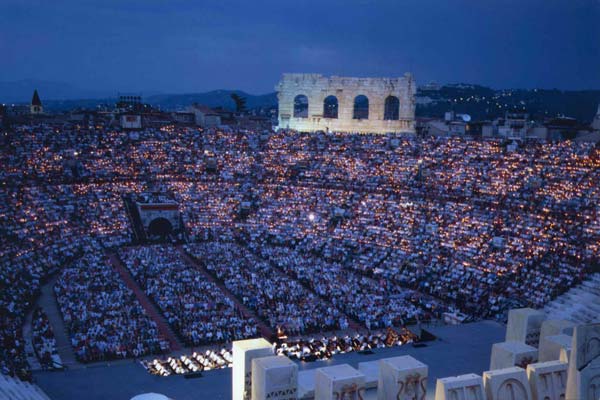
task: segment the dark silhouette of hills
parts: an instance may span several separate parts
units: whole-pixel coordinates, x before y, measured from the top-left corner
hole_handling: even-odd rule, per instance
[[[419,88],[417,94],[417,116],[426,117],[441,117],[447,111],[470,114],[474,120],[492,119],[503,116],[508,111],[529,113],[532,118],[540,119],[562,115],[575,118],[584,123],[591,121],[600,102],[600,90],[515,89],[495,89],[475,84],[448,84],[441,86],[426,85]],[[82,89],[64,83],[30,80],[24,80],[15,82],[0,82],[0,103],[29,103],[34,89],[38,90],[46,111],[63,111],[80,108],[93,109],[100,105],[113,105],[116,101],[117,93]],[[219,107],[230,110],[235,110],[235,104],[230,94],[235,93],[246,99],[246,109],[277,107],[277,93],[254,95],[238,90],[215,90],[200,93],[170,94],[143,94],[143,101],[164,110],[183,110],[193,103],[200,103],[214,108]]]

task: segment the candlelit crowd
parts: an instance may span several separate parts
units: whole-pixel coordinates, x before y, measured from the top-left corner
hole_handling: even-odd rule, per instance
[[[600,157],[597,145],[574,142],[521,142],[512,150],[501,141],[368,135],[232,132],[173,127],[141,130],[136,137],[110,129],[92,129],[64,123],[17,126],[15,131],[1,138],[0,167],[0,232],[0,370],[27,378],[22,326],[42,287],[53,274],[60,273],[56,293],[77,355],[82,361],[126,357],[163,351],[165,345],[152,321],[102,255],[108,250],[130,244],[132,229],[121,197],[160,186],[178,201],[189,242],[185,250],[272,329],[282,328],[291,335],[348,327],[352,320],[372,330],[437,317],[444,311],[458,310],[475,318],[503,316],[506,308],[523,305],[539,307],[580,281],[600,263]],[[188,343],[207,343],[256,335],[256,322],[243,316],[214,285],[202,279],[172,252],[139,248],[119,251],[129,270],[178,334]]]
[[[185,262],[179,253],[173,247],[154,246],[150,247],[135,247],[123,249],[119,254],[127,267],[146,294],[157,304],[167,321],[185,343],[190,346],[198,346],[207,344],[228,342],[257,336],[256,322],[251,318],[245,318],[233,301],[224,295],[220,289],[193,266]]]

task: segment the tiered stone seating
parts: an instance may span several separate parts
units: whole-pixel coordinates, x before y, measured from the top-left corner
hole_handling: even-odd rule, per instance
[[[51,400],[38,386],[6,375],[0,374],[0,400]]]
[[[553,318],[570,320],[578,324],[583,324],[595,322],[600,322],[600,273],[594,275],[590,275],[590,279],[587,280],[578,285],[545,306],[544,311]]]

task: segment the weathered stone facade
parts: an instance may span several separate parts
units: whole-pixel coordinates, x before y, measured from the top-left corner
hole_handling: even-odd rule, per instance
[[[406,74],[400,78],[383,78],[327,77],[317,74],[283,74],[282,79],[277,86],[279,107],[279,128],[310,132],[315,131],[323,131],[373,133],[402,132],[415,133],[415,101],[416,85],[411,74]],[[368,103],[366,110],[368,116],[364,115],[365,108],[359,104],[360,112],[357,114],[356,101],[358,96],[366,96]],[[304,100],[303,105],[298,106],[297,100]],[[307,111],[305,104],[308,100]],[[327,98],[327,107],[324,105]]]

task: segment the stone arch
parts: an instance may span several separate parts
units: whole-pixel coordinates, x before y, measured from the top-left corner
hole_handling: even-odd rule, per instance
[[[294,100],[293,115],[296,118],[308,118],[308,109],[309,103],[307,95],[300,94],[300,95],[295,96]]]
[[[361,94],[355,97],[354,101],[353,114],[353,119],[369,119],[369,100],[367,96]]]
[[[323,102],[323,117],[328,118],[337,119],[338,117],[339,103],[337,97],[333,95],[330,95],[325,98]]]
[[[399,120],[399,116],[400,102],[397,96],[390,95],[385,99],[384,108],[384,120]]]
[[[171,222],[167,219],[162,217],[154,218],[150,223],[148,227],[148,233],[153,236],[155,235],[157,236],[166,237],[172,233],[173,229]]]

